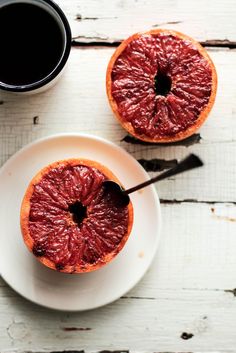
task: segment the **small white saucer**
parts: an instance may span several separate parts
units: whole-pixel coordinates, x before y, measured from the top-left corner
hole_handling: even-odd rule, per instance
[[[132,288],[141,278],[149,267],[157,249],[160,236],[161,214],[159,200],[154,187],[150,186],[131,195],[134,208],[134,225],[129,240],[121,252],[112,262],[99,270],[91,273],[75,275],[70,275],[56,272],[47,268],[37,261],[24,245],[21,234],[19,222],[19,215],[22,198],[31,179],[41,168],[54,161],[63,159],[80,157],[94,160],[104,164],[116,175],[124,186],[128,188],[148,179],[148,175],[135,159],[120,147],[101,138],[83,134],[63,134],[52,136],[35,141],[19,151],[7,161],[0,171],[0,247],[1,251],[0,260],[0,273],[4,280],[17,292],[31,301],[49,308],[70,311],[78,311],[96,308],[109,303],[119,298]]]

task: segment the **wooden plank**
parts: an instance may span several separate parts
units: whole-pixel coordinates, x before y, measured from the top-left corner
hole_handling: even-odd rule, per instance
[[[184,147],[170,147],[166,148],[160,147],[151,147],[141,148],[128,146],[127,150],[137,159],[142,158],[147,159],[158,158],[165,161],[175,159],[180,160],[189,153],[193,152],[200,156],[205,163],[204,167],[166,180],[156,185],[157,190],[160,198],[164,200],[189,200],[205,202],[236,202],[236,197],[235,193],[236,187],[235,175],[236,171],[236,166],[232,158],[236,152],[236,143],[213,144],[199,144],[188,148]],[[157,173],[151,173],[152,176]]]
[[[114,118],[108,103],[105,90],[105,74],[108,61],[114,50],[113,48],[103,49],[73,49],[71,53],[66,71],[60,81],[51,89],[38,95],[24,96],[13,95],[5,92],[0,92],[0,134],[1,142],[9,138],[17,138],[17,148],[31,140],[54,132],[71,131],[91,132],[114,140],[118,142],[126,135],[125,130],[121,129]],[[234,142],[236,134],[236,109],[235,105],[236,89],[232,84],[236,79],[235,67],[236,51],[232,50],[208,51],[214,61],[218,72],[219,84],[216,102],[208,120],[201,130],[202,143],[223,142]],[[4,155],[1,147],[0,154]],[[22,133],[25,137],[19,137]],[[9,155],[13,154],[9,150]]]
[[[56,0],[65,12],[70,21],[74,38],[80,42],[115,42],[123,39],[136,32],[148,30],[154,28],[169,28],[184,32],[200,41],[205,42],[209,41],[213,43],[215,39],[217,43],[225,43],[234,42],[236,45],[236,35],[235,26],[236,8],[234,0],[227,0],[223,2],[220,0],[211,1],[207,3],[203,0],[195,1],[181,0],[119,0],[113,1],[103,0],[99,1],[73,0]]]
[[[204,168],[164,182],[158,188],[159,194],[162,199],[171,200],[175,199],[179,200],[192,199],[202,201],[222,201],[235,202],[236,178],[235,180],[236,161],[233,157],[236,152],[236,87],[231,83],[236,81],[236,73],[234,68],[236,60],[236,51],[232,50],[209,51],[216,65],[219,76],[219,86],[217,100],[208,120],[200,131],[201,138],[200,143],[186,147],[185,143],[181,146],[155,146],[135,145],[121,141],[126,134],[125,130],[119,125],[114,117],[108,104],[105,89],[105,74],[107,63],[114,49],[110,48],[104,49],[97,48],[93,49],[73,49],[71,54],[66,72],[56,86],[44,93],[33,96],[19,96],[1,92],[0,97],[1,104],[0,109],[0,163],[2,164],[21,147],[37,138],[60,132],[81,132],[90,133],[104,137],[120,145],[138,159],[147,159],[158,158],[162,160],[178,159],[182,158],[191,151],[197,153],[202,157],[206,164]]]
[[[74,314],[51,312],[26,302],[23,298],[8,298],[0,297],[1,320],[0,324],[1,352],[22,352],[29,351],[44,352],[70,350],[83,350],[87,353],[105,350],[118,350],[134,352],[189,352],[193,351],[200,352],[213,351],[217,347],[217,352],[234,352],[236,342],[235,329],[236,302],[233,296],[225,292],[182,291],[177,290],[173,291],[157,291],[157,299],[135,299],[125,298],[118,301],[113,304],[98,310]],[[181,337],[190,337],[187,340]]]
[[[217,204],[213,205],[189,203],[162,205],[163,219],[162,237],[159,250],[149,271],[140,283],[131,291],[114,303],[94,311],[72,314],[48,310],[32,304],[17,295],[0,279],[0,351],[46,351],[70,349],[83,350],[87,353],[106,349],[113,350],[121,349],[133,352],[162,352],[166,351],[177,352],[205,352],[217,349],[222,352],[234,351],[236,343],[235,328],[236,302],[235,294],[236,260],[235,256],[236,206],[231,204]],[[193,334],[193,338],[185,339],[181,338],[183,333]]]

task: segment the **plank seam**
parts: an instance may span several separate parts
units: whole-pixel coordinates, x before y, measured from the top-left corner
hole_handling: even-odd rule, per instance
[[[75,37],[73,38],[71,43],[72,47],[86,47],[90,48],[95,46],[96,47],[116,47],[120,45],[122,41],[122,40],[109,39],[97,37],[88,37],[78,36],[80,37]],[[219,40],[213,39],[211,40],[201,41],[200,44],[204,47],[213,48],[232,49],[236,49],[236,43],[235,41],[225,40]]]
[[[162,204],[180,204],[184,203],[203,204],[211,205],[218,204],[229,204],[236,205],[236,201],[228,200],[230,201],[220,201],[218,200],[208,201],[193,199],[185,199],[181,200],[173,199],[162,199],[161,197],[160,202]]]

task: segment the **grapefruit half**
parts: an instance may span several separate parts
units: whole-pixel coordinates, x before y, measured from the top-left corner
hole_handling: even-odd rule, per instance
[[[160,143],[172,142],[184,139],[196,132],[206,119],[215,101],[217,85],[217,74],[213,63],[207,52],[198,42],[184,34],[172,30],[157,29],[146,32],[134,34],[120,44],[109,61],[106,77],[106,86],[109,102],[114,113],[121,125],[132,135],[141,140]]]
[[[109,194],[104,193],[103,180],[114,180],[120,184],[115,175],[106,167],[94,161],[83,159],[68,159],[55,162],[40,170],[29,184],[22,202],[20,218],[22,234],[25,244],[41,263],[52,269],[67,273],[75,273],[88,272],[98,269],[112,260],[121,250],[125,244],[131,232],[133,221],[133,209],[131,201],[128,206],[117,205]]]

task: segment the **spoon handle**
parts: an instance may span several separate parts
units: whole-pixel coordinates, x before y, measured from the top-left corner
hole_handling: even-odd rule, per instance
[[[140,189],[149,185],[156,182],[172,176],[198,167],[203,166],[203,162],[201,161],[199,157],[193,154],[191,154],[188,156],[177,164],[178,165],[173,168],[168,170],[149,180],[129,189],[125,191],[127,195],[128,194],[129,194]]]

